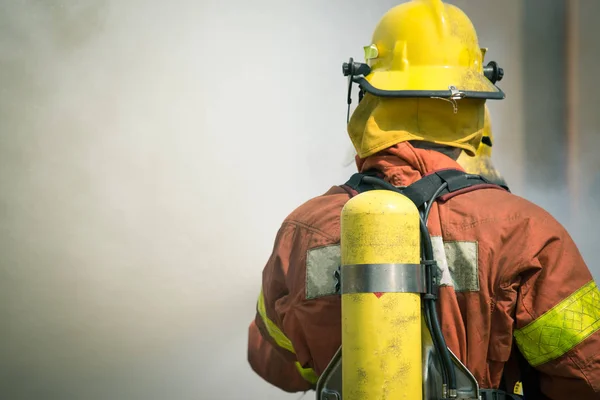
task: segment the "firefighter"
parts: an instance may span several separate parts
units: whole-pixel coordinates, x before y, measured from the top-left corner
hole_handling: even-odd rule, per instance
[[[570,235],[549,213],[528,201],[505,190],[491,187],[474,190],[433,204],[427,224],[441,276],[437,305],[441,328],[447,346],[473,374],[481,388],[510,390],[523,373],[523,390],[528,398],[569,399],[600,399],[600,292]],[[390,9],[381,19],[365,52],[366,63],[346,68],[353,82],[358,83],[364,95],[351,117],[346,130],[357,152],[356,161],[358,171],[377,170],[392,186],[407,186],[436,171],[462,168],[456,161],[463,151],[474,157],[482,141],[486,100],[500,100],[505,96],[496,85],[498,69],[484,70],[483,57],[472,22],[458,7],[436,0],[412,0]],[[248,361],[253,370],[266,381],[290,393],[312,389],[341,343],[340,298],[334,273],[340,265],[340,212],[352,194],[337,184],[321,195],[309,200],[288,214],[277,233],[272,253],[263,270],[256,315],[249,328]],[[524,361],[519,374],[505,365],[520,355]],[[362,69],[364,76],[355,75]]]

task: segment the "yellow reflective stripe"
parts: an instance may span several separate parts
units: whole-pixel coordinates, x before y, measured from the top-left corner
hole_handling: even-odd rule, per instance
[[[513,393],[519,395],[523,396],[523,391],[522,382],[518,381],[515,384],[513,391]]]
[[[295,351],[291,342],[285,335],[277,326],[276,324],[267,317],[262,289],[261,290],[258,301],[258,311],[261,318],[268,331],[269,335],[273,338],[277,345],[295,354]]]
[[[274,322],[269,319],[266,312],[263,293],[261,288],[257,306],[258,312],[269,334],[279,346],[295,354],[295,351],[291,342],[277,326]],[[295,364],[297,369],[303,378],[314,385],[319,380],[313,369],[309,368],[303,368],[301,364],[296,361]]]
[[[310,383],[315,384],[317,383],[318,379],[318,377],[312,368],[303,368],[299,362],[296,362],[296,367],[299,372],[304,379]]]
[[[595,282],[591,281],[567,298],[523,328],[515,331],[514,335],[519,348],[529,363],[534,366],[540,365],[563,355],[576,346],[592,334],[600,329],[600,292]]]

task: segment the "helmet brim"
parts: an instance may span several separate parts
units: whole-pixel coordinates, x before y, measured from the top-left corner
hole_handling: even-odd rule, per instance
[[[505,98],[505,93],[483,75],[466,68],[446,67],[415,66],[402,71],[387,71],[375,70],[365,77],[357,77],[353,80],[360,85],[362,89],[373,95],[381,97],[440,97],[449,98],[458,95],[469,98],[500,100]]]

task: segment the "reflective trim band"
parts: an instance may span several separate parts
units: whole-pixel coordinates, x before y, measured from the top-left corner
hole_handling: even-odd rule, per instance
[[[415,293],[425,293],[426,289],[425,266],[420,264],[357,264],[353,265],[345,265],[341,267],[341,294],[354,293],[396,293],[400,292]]]
[[[306,275],[305,296],[307,300],[315,299],[320,297],[333,295],[337,294],[335,274],[341,263],[340,244],[335,244],[311,249],[307,251],[306,262]]]
[[[267,317],[262,289],[261,290],[258,301],[258,312],[263,322],[266,327],[269,334],[277,344],[279,346],[295,354],[293,346],[290,340],[285,335],[277,326],[276,324]]]
[[[312,384],[316,384],[318,380],[318,377],[312,368],[303,368],[299,362],[295,363],[297,369],[303,378],[307,381]]]
[[[295,351],[291,342],[277,326],[276,324],[267,317],[262,289],[258,298],[257,309],[259,314],[269,334],[277,344],[280,347],[289,351],[295,355]],[[301,364],[296,361],[295,366],[302,377],[311,384],[316,384],[318,377],[312,368],[303,368]]]
[[[538,318],[523,328],[515,331],[514,335],[519,348],[529,363],[534,367],[560,357],[600,329],[600,293],[595,282],[591,281],[585,285]]]
[[[438,264],[441,274],[440,286],[452,286],[456,292],[476,291],[480,291],[479,279],[478,256],[478,243],[474,241],[443,241],[442,237],[438,236],[431,236],[432,242],[434,257]]]

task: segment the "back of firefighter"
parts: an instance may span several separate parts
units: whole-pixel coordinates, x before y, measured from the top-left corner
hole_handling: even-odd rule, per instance
[[[572,238],[552,216],[538,206],[501,188],[482,188],[434,203],[427,223],[441,275],[438,305],[441,327],[448,346],[473,374],[481,388],[500,388],[510,392],[522,373],[537,379],[523,379],[526,398],[571,399],[600,399],[600,293]],[[482,144],[486,100],[503,99],[503,93],[483,73],[483,54],[469,17],[456,7],[437,0],[414,0],[392,8],[382,17],[364,54],[370,73],[357,81],[365,94],[349,121],[348,134],[356,150],[356,162],[358,171],[377,170],[394,186],[406,186],[435,171],[462,168],[456,161],[461,152],[472,158]],[[248,360],[254,371],[266,381],[288,392],[311,390],[341,343],[340,297],[337,293],[335,272],[340,265],[340,212],[351,195],[337,184],[323,194],[300,205],[283,222],[275,238],[272,254],[264,267],[256,317],[249,327]],[[515,354],[523,357],[525,367],[512,362]]]

